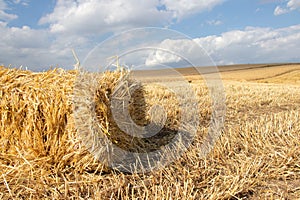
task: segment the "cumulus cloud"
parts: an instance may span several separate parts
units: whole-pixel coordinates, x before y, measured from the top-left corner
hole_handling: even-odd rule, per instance
[[[27,26],[20,27],[10,27],[6,25],[8,24],[0,21],[0,33],[1,37],[0,50],[1,54],[0,59],[0,65],[12,65],[12,67],[28,66],[30,70],[40,70],[47,69],[51,66],[72,67],[72,63],[74,62],[71,51],[71,48],[76,48],[77,45],[83,48],[83,44],[87,44],[85,40],[78,37],[60,37],[55,38],[46,30],[36,30],[31,28]]]
[[[147,26],[167,26],[175,20],[179,20],[185,17],[211,9],[217,5],[225,1],[223,0],[181,0],[177,1],[165,0],[133,0],[129,1],[123,0],[116,0],[108,2],[105,0],[76,0],[58,0],[53,12],[41,18],[40,23],[43,24],[49,24],[50,30],[54,33],[83,34],[97,34],[109,31],[116,31],[134,27]]]
[[[107,0],[58,0],[55,5],[54,9],[49,13],[41,17],[39,23],[42,25],[47,25],[47,29],[33,29],[27,26],[19,27],[11,27],[8,25],[10,20],[16,19],[18,15],[10,14],[7,12],[13,4],[28,5],[28,0],[11,0],[8,7],[7,1],[0,0],[0,33],[3,41],[0,45],[1,56],[0,63],[7,65],[11,64],[16,67],[23,65],[31,66],[33,70],[38,69],[38,66],[48,68],[50,65],[71,66],[74,61],[70,50],[74,47],[79,55],[85,56],[95,45],[95,39],[104,35],[104,33],[114,33],[136,27],[155,26],[168,26],[176,20],[211,9],[225,0],[203,0],[199,1],[191,0],[178,1],[178,4],[167,0],[134,0],[130,1],[120,0],[116,0],[108,2]]]
[[[158,65],[165,65],[171,67],[184,67],[193,65],[194,66],[204,65],[207,66],[213,64],[209,56],[199,44],[192,40],[187,38],[181,39],[166,39],[157,46],[157,50],[150,52],[145,62],[145,65],[150,67]]]
[[[219,36],[215,36],[217,35],[195,39],[211,56],[215,62],[219,64],[240,63],[267,62],[288,62],[299,61],[300,41],[300,25],[278,29],[249,27],[244,30],[237,30],[223,33]]]
[[[146,0],[142,1],[138,0],[127,1],[123,0],[116,0],[108,3],[104,0],[92,0],[88,1],[84,0],[75,1],[71,0],[58,0],[53,12],[43,17],[40,21],[41,24],[50,23],[50,30],[54,33],[84,34],[97,34],[109,31],[115,31],[119,29],[124,29],[139,26],[144,26],[165,25],[169,23],[170,13],[156,8],[158,1]]]
[[[29,66],[31,70],[46,69],[50,66],[71,67],[75,63],[70,49],[74,48],[81,59],[95,46],[95,36],[110,32],[116,32],[133,27],[148,26],[159,26],[168,25],[191,15],[211,9],[225,0],[210,0],[206,1],[198,0],[181,0],[176,3],[169,0],[134,0],[130,1],[120,0],[115,0],[108,4],[103,0],[58,0],[53,11],[41,18],[40,23],[49,25],[48,29],[33,29],[27,26],[19,27],[8,27],[8,20],[12,20],[15,16],[6,17],[5,21],[1,17],[1,11],[9,15],[7,6],[4,1],[0,0],[0,31],[1,37],[0,50],[1,54],[0,64],[11,65],[17,67],[23,64]],[[218,64],[265,62],[286,62],[299,61],[300,43],[300,25],[278,29],[249,27],[245,29],[225,32],[219,35],[213,35],[192,40],[180,39],[166,39],[159,41],[157,46],[160,50],[150,52],[143,57],[146,65],[154,65],[158,63],[165,63],[180,66],[185,57],[200,65],[206,65],[205,52]],[[293,10],[299,9],[298,1],[290,0],[284,9]],[[206,22],[216,26],[222,22],[216,21]],[[147,33],[142,33],[140,40],[147,38]],[[131,42],[137,35],[127,35]],[[21,4],[28,1],[16,0],[13,2]],[[108,52],[114,52],[113,47],[104,50]],[[194,45],[198,44],[204,48],[200,49]],[[176,55],[169,52],[176,52]]]
[[[274,11],[274,15],[276,15],[276,16],[284,14],[295,10],[299,10],[300,12],[300,0],[289,0],[285,6],[277,6]]]
[[[157,43],[150,42],[146,44],[138,46],[138,48],[147,47],[156,47],[157,50],[150,50],[147,55],[135,56],[132,60],[143,57],[146,66],[153,66],[163,64],[174,67],[190,66],[190,63],[200,66],[206,66],[212,64],[211,60],[220,65],[224,64],[247,63],[263,63],[286,62],[299,62],[300,42],[300,25],[296,25],[283,28],[275,29],[271,28],[249,27],[242,30],[234,30],[223,33],[219,35],[213,35],[205,37],[196,38],[192,40],[188,39],[165,39]],[[51,65],[55,67],[58,63],[60,67],[71,67],[74,62],[71,52],[71,48],[76,48],[78,55],[86,55],[90,51],[92,46],[86,38],[77,36],[55,37],[54,39],[52,34],[44,30],[35,30],[25,26],[21,28],[8,28],[5,23],[0,23],[0,33],[4,39],[0,46],[1,55],[0,59],[0,63],[8,64],[13,61],[14,66],[18,67],[22,64],[32,67],[32,71],[42,68],[46,69]],[[107,52],[111,52],[115,55],[119,55],[118,53],[114,54],[116,50],[114,44],[110,43],[112,46],[108,45],[101,49]],[[126,35],[131,38],[122,37],[122,41],[143,41],[143,38],[135,38],[139,36]],[[106,55],[105,52],[98,55]],[[129,61],[129,65],[134,64]],[[102,59],[105,60],[109,55]],[[146,31],[143,35],[147,35]]]
[[[181,39],[175,40],[167,39],[163,41],[157,47],[158,50],[151,52],[145,62],[147,66],[155,65],[159,63],[177,63],[181,61],[183,59],[179,56],[183,55],[183,53],[188,51],[193,52],[192,47],[193,49],[193,45],[192,45],[190,40],[186,39]],[[178,55],[176,54],[179,53]]]
[[[243,30],[235,30],[224,33],[220,35],[215,35],[193,39],[193,41],[201,46],[206,51],[201,53],[198,48],[192,48],[191,41],[185,40],[167,40],[161,43],[160,48],[173,49],[177,52],[182,52],[183,54],[190,51],[189,55],[195,57],[192,59],[202,65],[206,65],[206,63],[202,62],[205,52],[209,55],[216,64],[252,63],[292,62],[299,62],[300,60],[299,54],[300,50],[300,25],[278,29],[249,27]],[[157,51],[148,57],[148,63],[170,63],[170,61],[179,62],[178,60],[174,59],[161,51]]]
[[[180,19],[184,18],[189,15],[201,12],[210,10],[214,7],[224,2],[226,0],[180,0],[176,1],[172,0],[161,0],[161,3],[166,6],[166,10],[170,11],[173,13],[173,17],[180,20]]]

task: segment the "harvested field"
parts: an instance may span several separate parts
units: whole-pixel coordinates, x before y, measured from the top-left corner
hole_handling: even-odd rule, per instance
[[[259,67],[256,67],[248,69],[243,69],[231,71],[226,71],[222,72],[222,78],[228,80],[232,79],[230,80],[250,81],[277,83],[293,83],[297,84],[299,80],[299,77],[300,65],[295,64],[293,64],[288,65],[267,65]]]
[[[73,90],[77,71],[66,71],[59,69],[38,73],[0,67],[0,173],[0,199],[53,199],[174,199],[295,199],[300,198],[300,65],[286,65],[270,66],[262,65],[254,67],[232,68],[220,68],[226,95],[226,116],[223,130],[213,149],[205,158],[201,157],[201,145],[203,137],[208,130],[212,112],[211,101],[205,82],[197,75],[187,70],[185,74],[197,96],[199,117],[199,125],[197,129],[197,136],[190,147],[179,159],[162,169],[142,174],[120,172],[103,165],[89,153],[82,144],[74,121],[73,102]],[[132,118],[138,125],[145,125],[150,121],[149,108],[157,103],[166,109],[166,128],[173,130],[178,129],[178,103],[173,93],[158,85],[153,74],[147,77],[148,83],[139,93],[133,94],[129,112]],[[150,149],[157,143],[162,142],[160,138],[154,138],[149,144],[139,140],[133,141],[126,139],[111,119],[106,101],[110,100],[110,89],[114,90],[115,84],[122,76],[115,72],[100,80],[95,98],[99,100],[96,109],[98,123],[102,125],[102,130],[112,141],[133,149],[137,146]],[[180,83],[170,77],[165,77],[164,81],[171,81],[185,97],[185,92]],[[140,77],[145,78],[144,73]]]

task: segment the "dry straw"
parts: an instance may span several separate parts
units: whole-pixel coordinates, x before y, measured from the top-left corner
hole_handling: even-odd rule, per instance
[[[145,171],[149,168],[156,168],[155,163],[170,162],[174,156],[168,156],[157,158],[161,155],[151,157],[147,156],[143,157],[139,156],[140,155],[159,150],[162,152],[156,153],[166,155],[173,152],[173,146],[170,148],[166,147],[178,133],[179,108],[177,102],[172,106],[173,110],[177,111],[177,116],[171,115],[164,116],[158,109],[152,109],[149,116],[149,106],[146,102],[147,96],[147,92],[143,84],[131,78],[129,71],[120,68],[113,72],[109,71],[102,73],[91,73],[80,71],[75,83],[73,99],[74,107],[74,117],[78,135],[83,144],[96,159],[100,160],[105,166],[109,166],[129,172]],[[179,140],[177,147],[182,149],[183,142]],[[186,134],[188,130],[184,129]]]
[[[63,169],[67,166],[77,167],[82,171],[82,167],[99,168],[99,164],[88,151],[101,151],[101,148],[106,148],[106,143],[99,146],[99,137],[107,137],[109,141],[122,148],[131,151],[147,151],[168,142],[156,138],[155,141],[145,140],[125,134],[131,132],[130,127],[119,129],[120,124],[116,123],[115,116],[119,116],[118,122],[128,122],[126,117],[130,116],[137,125],[144,126],[149,124],[143,86],[129,78],[129,72],[123,69],[113,72],[108,71],[101,74],[78,71],[65,71],[61,69],[55,69],[41,73],[6,68],[2,67],[0,76],[1,90],[1,108],[0,112],[1,128],[1,152],[11,156],[28,161],[43,158],[47,158],[51,167],[56,166]],[[97,129],[94,133],[104,133],[104,135],[91,135],[89,129]],[[111,108],[112,95],[114,99],[114,117]],[[78,116],[78,121],[75,125],[73,109]],[[175,124],[174,120],[169,117],[168,125]],[[126,109],[130,112],[125,117]]]
[[[1,94],[1,108],[0,112],[1,130],[1,152],[20,159],[31,160],[47,157],[50,161],[51,165],[56,165],[63,168],[69,165],[82,166],[79,160],[93,159],[89,152],[82,150],[85,148],[77,134],[85,136],[88,142],[89,136],[82,131],[87,130],[93,127],[90,123],[95,123],[95,127],[100,128],[102,133],[114,143],[124,148],[129,148],[133,150],[144,145],[136,137],[134,142],[115,124],[110,107],[111,96],[116,86],[123,88],[118,97],[120,101],[119,106],[124,102],[123,98],[128,98],[128,94],[123,92],[129,90],[135,89],[134,97],[130,106],[130,113],[133,119],[138,123],[143,124],[147,123],[145,111],[138,108],[143,100],[143,90],[141,86],[129,80],[127,71],[109,72],[109,71],[102,74],[90,74],[86,73],[83,78],[90,80],[87,85],[77,85],[80,83],[88,83],[78,78],[78,71],[65,71],[61,69],[56,69],[41,73],[36,73],[13,69],[9,69],[2,67],[0,72]],[[73,111],[73,106],[76,112],[78,112],[82,119],[81,123],[77,123],[77,127],[80,131],[75,130]],[[76,98],[84,101],[78,102],[73,102]],[[92,140],[92,145],[98,143]],[[75,82],[75,96],[73,92]],[[94,118],[87,118],[95,114]],[[89,106],[81,104],[90,104]],[[123,110],[125,108],[116,108]]]
[[[82,97],[88,97],[86,103],[95,103],[85,107],[94,110],[97,125],[110,140],[124,148],[137,150],[137,147],[150,150],[156,143],[163,142],[162,137],[155,138],[150,143],[143,140],[129,141],[112,120],[112,114],[109,110],[109,99],[118,86],[126,84],[126,88],[130,90],[129,112],[136,124],[145,125],[152,121],[146,110],[152,105],[159,104],[167,108],[167,127],[172,130],[176,130],[178,119],[177,101],[172,93],[154,84],[148,87],[139,85],[127,78],[125,72],[107,72],[103,74],[90,74],[98,88],[89,90],[83,83],[76,81],[79,71],[65,71],[61,69],[55,69],[40,73],[0,67],[0,199],[7,199],[111,199],[240,199],[252,198],[277,199],[297,199],[300,195],[300,159],[299,152],[300,114],[299,108],[300,90],[298,85],[269,84],[225,82],[227,97],[227,120],[221,137],[216,144],[213,151],[205,158],[200,158],[202,138],[208,129],[211,110],[209,94],[203,82],[193,81],[192,85],[199,99],[200,126],[198,128],[198,135],[191,148],[179,159],[164,169],[145,174],[126,174],[113,171],[103,165],[89,153],[78,134],[73,110],[81,109],[74,107],[74,86],[78,92],[83,92]],[[128,93],[124,94],[119,97],[128,98]],[[82,110],[83,114],[92,110]],[[81,91],[79,86],[86,88]],[[86,102],[82,98],[81,103]]]

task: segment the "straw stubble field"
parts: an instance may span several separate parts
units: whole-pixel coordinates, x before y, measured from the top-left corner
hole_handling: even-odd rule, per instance
[[[0,147],[0,199],[43,199],[47,198],[64,199],[74,198],[109,199],[241,199],[294,199],[300,197],[300,117],[300,65],[286,65],[269,67],[262,66],[245,70],[221,70],[226,96],[226,116],[223,130],[213,149],[205,158],[200,157],[202,140],[209,127],[211,111],[211,100],[204,81],[197,76],[187,73],[186,76],[197,96],[200,121],[195,140],[181,158],[162,169],[143,174],[131,174],[115,171],[103,165],[88,152],[77,135],[80,128],[75,126],[72,98],[75,78],[78,72],[57,69],[40,73],[4,68],[0,68]],[[120,73],[106,73],[105,79],[100,79],[95,97],[97,120],[102,130],[111,141],[123,148],[134,149],[141,147],[145,150],[155,148],[158,142],[164,144],[164,135],[154,138],[150,141],[126,139],[126,135],[113,123],[109,107],[110,94],[121,77]],[[175,129],[178,127],[180,111],[177,106],[179,104],[173,94],[165,88],[157,86],[153,78],[152,83],[142,88],[140,92],[133,95],[129,109],[131,117],[137,124],[145,125],[152,120],[148,113],[151,105],[159,104],[167,110],[165,128],[169,133],[166,137],[176,133]],[[175,80],[173,84],[182,87]]]

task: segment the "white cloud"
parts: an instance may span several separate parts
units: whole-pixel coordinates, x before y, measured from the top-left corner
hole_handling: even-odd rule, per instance
[[[300,61],[300,57],[298,52],[300,52],[300,25],[292,26],[280,29],[262,28],[246,28],[245,30],[241,30],[226,32],[219,36],[212,36],[196,39],[194,40],[204,47],[218,64],[238,63],[268,62],[285,62]]]
[[[43,46],[44,47],[48,46],[49,42],[46,31],[36,30],[32,29],[28,26],[24,26],[21,28],[14,27],[10,28],[5,26],[5,24],[1,24],[3,25],[0,28],[0,32],[4,43],[10,46],[10,47],[19,48],[34,48]]]
[[[63,0],[58,0],[53,12],[41,18],[40,23],[49,24],[49,28],[36,30],[26,26],[18,28],[8,26],[8,20],[12,20],[15,16],[6,17],[6,20],[1,20],[1,11],[9,15],[6,11],[9,9],[3,0],[0,0],[0,33],[1,37],[0,50],[0,64],[18,66],[22,64],[30,66],[32,70],[49,68],[49,66],[71,67],[75,63],[70,48],[75,49],[80,58],[88,53],[94,45],[94,38],[108,32],[116,32],[133,27],[150,26],[161,26],[170,24],[196,13],[204,12],[225,1],[223,0],[211,0],[207,1],[197,0],[183,0],[175,2],[168,0],[134,0],[130,1],[120,0],[115,0],[108,3],[104,0]],[[250,27],[243,30],[235,30],[216,35],[199,38],[193,40],[204,48],[217,64],[265,62],[281,62],[300,61],[300,25],[279,29]],[[176,52],[194,61],[202,61],[203,52],[190,43],[192,41],[180,39],[173,40],[165,38],[157,47]],[[158,63],[169,63],[180,64],[183,59],[179,56],[173,55],[164,51],[152,51],[144,57],[147,65]],[[295,10],[299,8],[298,1],[290,0],[284,9]],[[213,20],[206,23],[217,25],[223,22],[217,20]],[[147,33],[139,35],[142,40],[147,37]],[[28,2],[15,0],[15,3]],[[108,53],[114,50],[107,48]],[[137,38],[136,34],[129,37]]]
[[[50,23],[50,30],[54,33],[83,34],[91,34],[95,35],[109,31],[116,31],[120,29],[124,29],[141,26],[158,26],[168,24],[171,14],[166,11],[156,9],[157,4],[158,6],[158,0],[146,0],[142,1],[138,0],[127,1],[123,0],[117,0],[109,2],[102,0],[92,0],[88,1],[84,0],[75,1],[71,0],[59,0],[57,3],[53,12],[43,17],[40,21],[41,24]]]
[[[274,11],[274,15],[279,16],[277,15],[281,15],[289,12],[289,9],[283,8],[279,6],[277,6]]]
[[[281,6],[277,6],[274,11],[274,15],[276,15],[276,16],[284,14],[295,10],[299,10],[300,12],[300,0],[288,0],[287,4],[283,7]]]
[[[208,66],[213,65],[213,63],[207,52],[194,40],[187,38],[181,39],[167,39],[163,41],[157,46],[157,50],[151,52],[145,62],[146,66],[153,66],[161,64],[166,65],[172,67],[184,67],[193,65],[196,66]]]
[[[284,62],[300,62],[300,25],[278,29],[249,27],[244,30],[237,30],[226,32],[218,36],[214,35],[200,38],[195,38],[193,41],[199,44],[211,57],[215,63],[220,64],[247,63],[261,63]],[[161,43],[160,48],[173,49],[184,54],[188,51],[190,56],[194,56],[194,60],[202,60],[205,55],[196,48],[192,48],[191,41],[185,40],[175,40],[171,41],[165,41]],[[150,56],[148,62],[151,63],[169,63],[172,57],[168,57],[168,55],[158,51]],[[178,60],[174,60],[173,61],[178,62]]]
[[[199,13],[204,11],[208,11],[212,9],[214,7],[224,2],[226,0],[176,0],[178,1],[170,0],[161,0],[161,3],[165,6],[167,10],[172,12],[173,13],[173,17],[180,20],[181,19],[192,14]]]
[[[0,10],[4,10],[7,9],[7,5],[4,0],[0,0]]]
[[[1,37],[0,50],[1,54],[0,59],[0,65],[3,64],[7,66],[11,64],[14,67],[18,67],[22,65],[27,66],[32,70],[37,70],[48,69],[50,66],[71,67],[73,62],[73,56],[72,58],[71,48],[75,48],[84,44],[86,44],[86,41],[79,37],[58,37],[54,38],[47,30],[36,30],[26,26],[20,28],[16,27],[8,27],[6,23],[0,21],[0,33]]]
[[[236,30],[225,32],[219,35],[214,35],[198,38],[192,40],[184,39],[166,39],[159,43],[151,42],[144,45],[156,47],[161,50],[154,51],[150,50],[144,58],[146,66],[155,65],[159,63],[166,64],[170,66],[182,66],[182,62],[185,58],[197,65],[207,65],[211,64],[205,52],[210,56],[215,63],[220,64],[247,63],[297,62],[300,62],[300,24],[278,29],[266,28],[248,27],[243,30]],[[16,28],[7,27],[3,21],[0,25],[0,31],[3,41],[0,45],[1,56],[0,63],[13,64],[17,67],[23,64],[31,67],[32,70],[41,69],[42,66],[46,70],[49,66],[70,67],[75,63],[70,48],[74,48],[83,62],[82,56],[87,55],[92,46],[86,38],[75,36],[69,36],[53,37],[53,35],[45,30],[35,30],[28,27]],[[106,46],[103,50],[114,53],[115,45],[110,46]],[[199,44],[205,51],[204,51],[194,44]],[[131,59],[134,60],[141,58],[137,56]],[[133,38],[127,38],[131,41],[135,40],[133,35]],[[139,38],[138,41],[143,41],[143,38]],[[131,63],[125,63],[130,65]]]
[[[15,19],[19,17],[18,16],[14,14],[9,14],[2,10],[0,10],[0,20],[3,21],[10,21]]]
[[[0,64],[10,65],[11,64],[16,67],[20,66],[21,64],[29,66],[34,70],[43,67],[47,68],[51,65],[67,66],[71,66],[74,62],[70,49],[74,48],[80,56],[85,56],[94,46],[95,42],[92,44],[93,39],[100,37],[105,33],[117,32],[129,29],[134,27],[157,26],[167,26],[182,18],[211,9],[215,6],[223,2],[225,0],[215,0],[199,1],[191,0],[179,1],[176,5],[174,2],[161,0],[130,0],[132,1],[118,0],[111,1],[103,0],[58,0],[52,12],[41,17],[40,24],[48,25],[48,28],[36,30],[26,26],[22,27],[11,27],[8,25],[10,20],[17,18],[17,15],[6,13],[13,4],[28,5],[29,0],[12,0],[7,5],[6,1],[0,0],[0,31],[2,42],[0,46],[1,55],[0,60]]]
[[[190,40],[185,39],[173,40],[167,39],[163,41],[156,47],[160,50],[153,51],[151,52],[145,62],[147,66],[155,65],[159,63],[177,63],[181,61],[182,59],[181,57],[173,53],[178,52],[179,52],[182,56],[183,52],[191,51],[192,45]]]
[[[207,24],[213,26],[217,26],[222,24],[222,21],[220,20],[211,20],[207,21]]]
[[[18,15],[9,13],[6,11],[10,10],[10,7],[9,7],[8,3],[10,4],[20,4],[24,6],[28,6],[28,0],[19,0],[7,1],[9,2],[2,0],[0,0],[0,21],[4,22],[8,22],[18,18]]]
[[[300,0],[291,0],[287,3],[287,7],[291,9],[292,10],[300,9]]]
[[[0,0],[0,21],[2,21],[7,22],[15,19],[19,17],[18,16],[14,14],[10,14],[6,12],[9,9],[5,1],[4,0]]]
[[[220,4],[226,0],[181,0],[177,1],[165,0],[133,0],[129,1],[123,0],[116,0],[108,2],[107,0],[58,0],[53,12],[41,18],[40,23],[43,24],[49,24],[50,30],[54,33],[83,34],[97,34],[109,31],[113,32],[134,27],[149,26],[165,26],[170,24],[174,20],[179,20],[190,15],[212,9],[215,6]]]
[[[13,0],[13,3],[18,4],[20,4],[24,6],[28,6],[29,5],[29,1],[31,0]]]

